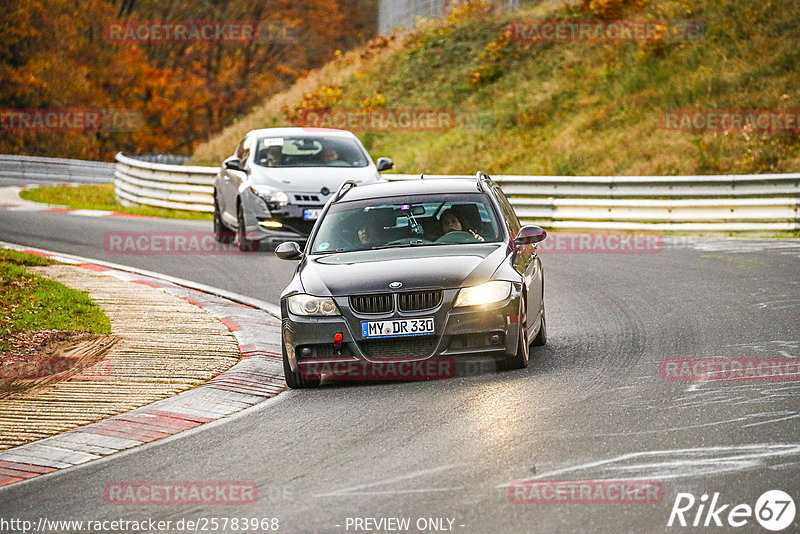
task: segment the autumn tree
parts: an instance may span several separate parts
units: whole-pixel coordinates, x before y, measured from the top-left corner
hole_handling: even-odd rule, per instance
[[[366,0],[218,0],[199,3],[186,0],[166,2],[154,0],[86,0],[80,3],[64,0],[5,0],[0,6],[0,109],[45,109],[74,108],[122,110],[141,118],[136,128],[107,128],[91,132],[10,130],[0,128],[0,152],[108,159],[117,151],[190,153],[194,144],[220,130],[268,96],[289,86],[297,77],[330,59],[336,49],[346,49],[364,41],[375,33],[375,4]],[[258,27],[257,39],[234,42],[179,40],[164,42],[112,39],[107,31],[110,23],[136,24],[155,21],[182,22],[194,21],[250,22]]]

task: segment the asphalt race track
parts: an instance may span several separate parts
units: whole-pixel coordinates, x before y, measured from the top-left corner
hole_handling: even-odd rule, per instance
[[[728,526],[728,512],[739,503],[753,507],[764,492],[777,489],[788,493],[800,505],[800,381],[669,381],[662,377],[662,360],[690,358],[800,358],[800,241],[696,239],[668,241],[666,249],[646,254],[544,252],[549,344],[532,350],[532,365],[523,371],[469,373],[451,380],[322,387],[318,390],[288,392],[228,419],[97,462],[0,489],[0,518],[89,520],[118,519],[279,518],[281,532],[357,532],[355,518],[410,518],[411,524],[460,532],[651,532],[704,530],[667,524],[678,493],[686,493],[731,505],[718,516],[726,528],[712,531],[766,532],[752,516],[738,530]],[[103,248],[106,232],[207,232],[211,223],[137,218],[94,217],[0,209],[0,240],[115,262],[180,277],[275,303],[294,266],[265,252],[209,255],[123,255]],[[107,483],[137,481],[252,481],[259,487],[258,502],[235,506],[127,506],[106,504],[103,493]],[[507,485],[532,478],[542,481],[642,480],[659,482],[664,490],[660,502],[612,504],[512,503]],[[784,532],[800,532],[799,514]],[[684,515],[690,523],[699,509],[697,504]]]

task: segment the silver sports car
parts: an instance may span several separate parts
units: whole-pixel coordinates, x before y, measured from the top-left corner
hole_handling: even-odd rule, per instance
[[[280,242],[305,240],[330,196],[345,181],[352,180],[360,184],[383,182],[379,172],[394,167],[390,158],[379,158],[376,166],[362,144],[354,134],[343,130],[308,128],[274,128],[253,130],[242,139],[232,156],[224,161],[214,183],[214,233],[219,242],[232,242],[235,238],[241,250],[255,250],[262,241],[271,247]]]

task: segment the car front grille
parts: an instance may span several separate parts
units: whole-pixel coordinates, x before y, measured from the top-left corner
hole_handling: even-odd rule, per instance
[[[320,201],[318,195],[302,194],[295,194],[294,197],[296,202],[313,202],[317,203]]]
[[[413,311],[421,311],[436,308],[442,301],[442,290],[427,290],[425,291],[419,291],[403,293],[399,293],[399,309],[404,312]]]
[[[418,336],[416,337],[408,337],[397,339],[371,340],[365,340],[360,342],[361,349],[369,356],[384,358],[416,358],[429,356],[436,346],[437,336]]]
[[[400,312],[409,312],[429,310],[437,307],[441,304],[443,296],[442,290],[425,290],[421,291],[398,293],[398,304]],[[349,297],[350,308],[357,313],[364,314],[376,314],[389,313],[394,310],[394,296],[390,293],[385,293],[381,294],[353,296]]]
[[[386,294],[367,295],[353,296],[349,297],[349,302],[351,309],[358,313],[365,314],[378,314],[391,312],[393,309],[393,295],[386,292]]]

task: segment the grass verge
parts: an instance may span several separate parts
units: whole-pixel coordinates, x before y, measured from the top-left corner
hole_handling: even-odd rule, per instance
[[[0,354],[10,351],[9,339],[14,332],[38,330],[59,330],[82,331],[103,334],[109,334],[111,330],[109,319],[103,312],[85,293],[71,289],[61,284],[27,272],[23,267],[53,264],[53,262],[45,258],[0,248]]]
[[[53,186],[25,189],[20,192],[20,197],[26,200],[43,203],[60,205],[75,209],[103,210],[135,215],[167,218],[184,219],[211,220],[213,215],[205,213],[154,207],[125,207],[117,201],[114,192],[114,184],[105,184],[74,186]]]

